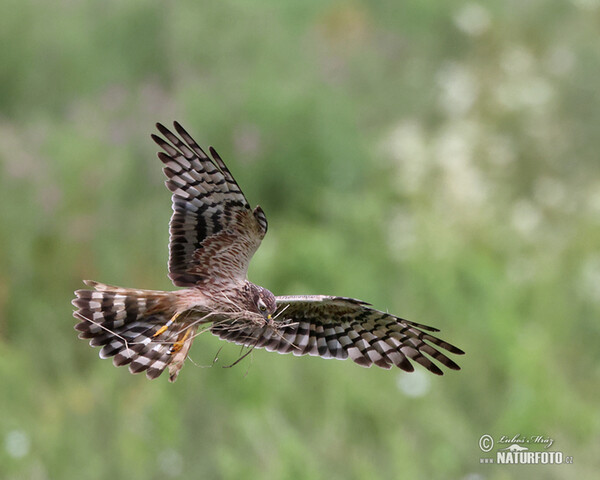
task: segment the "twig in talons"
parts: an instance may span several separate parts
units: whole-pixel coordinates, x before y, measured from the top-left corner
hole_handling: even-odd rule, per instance
[[[248,365],[248,366],[245,373],[244,374],[243,378],[246,378],[247,374],[248,375],[250,367],[251,367],[253,358],[251,355]]]
[[[218,361],[219,357],[218,357],[223,347],[221,346],[217,351],[212,362],[211,366],[215,365]]]
[[[225,366],[222,367],[224,368],[230,368],[236,365],[242,361],[245,358],[253,351],[255,347],[253,345],[245,354],[240,357],[233,363],[229,365]]]

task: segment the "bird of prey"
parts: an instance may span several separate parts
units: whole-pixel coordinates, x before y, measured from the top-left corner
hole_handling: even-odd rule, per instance
[[[84,281],[92,290],[76,290],[74,302],[79,338],[88,339],[91,346],[101,347],[100,358],[112,357],[115,366],[128,365],[132,373],[146,372],[148,378],[155,379],[168,367],[170,381],[175,381],[196,336],[206,330],[223,339],[250,348],[264,348],[270,351],[352,360],[361,366],[369,367],[373,364],[386,369],[396,366],[406,371],[414,371],[411,359],[439,376],[443,373],[434,360],[451,369],[461,368],[441,350],[462,355],[462,350],[433,335],[435,328],[412,322],[373,308],[370,304],[353,298],[321,295],[278,296],[246,279],[248,266],[267,231],[267,219],[261,207],[251,208],[238,184],[217,152],[210,146],[208,156],[179,123],[174,122],[175,133],[158,123],[157,128],[162,137],[151,135],[162,151],[157,156],[163,162],[167,188],[172,192],[173,213],[170,221],[169,276],[175,286],[185,288],[174,291],[158,291],[123,288],[92,281]]]

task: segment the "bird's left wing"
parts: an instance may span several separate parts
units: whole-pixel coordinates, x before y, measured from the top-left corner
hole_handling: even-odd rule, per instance
[[[177,135],[159,123],[157,127],[164,138],[152,134],[153,139],[164,151],[157,154],[165,166],[163,170],[167,177],[166,185],[172,193],[173,213],[170,223],[169,266],[169,276],[175,285],[187,287],[208,283],[238,283],[245,280],[249,262],[267,231],[267,221],[264,213],[259,206],[252,210],[239,186],[223,161],[212,147],[208,156],[179,123],[174,122]]]
[[[440,350],[463,355],[462,350],[428,333],[439,331],[432,327],[411,322],[375,309],[365,302],[351,298],[327,296],[278,296],[277,301],[278,309],[274,326],[248,326],[242,327],[238,324],[216,324],[211,328],[214,334],[226,340],[251,347],[265,348],[269,351],[343,359],[350,358],[359,365],[369,368],[372,364],[388,369],[394,365],[406,371],[415,370],[409,360],[414,360],[435,374],[442,375],[442,371],[432,359],[451,369],[460,370],[459,366]]]

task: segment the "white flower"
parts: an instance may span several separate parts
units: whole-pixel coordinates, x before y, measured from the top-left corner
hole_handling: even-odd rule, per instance
[[[454,24],[464,33],[471,36],[479,36],[489,29],[491,22],[490,14],[484,7],[476,3],[468,3],[461,8],[453,17]]]

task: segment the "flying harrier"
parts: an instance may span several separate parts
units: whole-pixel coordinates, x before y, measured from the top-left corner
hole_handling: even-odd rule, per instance
[[[214,149],[209,147],[210,156],[204,152],[179,123],[175,122],[176,135],[160,124],[156,126],[165,139],[153,134],[153,139],[164,152],[157,153],[167,177],[166,185],[172,193],[173,212],[170,223],[169,276],[175,286],[186,288],[175,291],[157,291],[122,288],[91,281],[84,282],[95,290],[78,290],[72,303],[78,308],[73,315],[80,321],[75,327],[81,339],[89,339],[90,346],[101,346],[100,358],[113,357],[115,366],[128,365],[131,373],[145,372],[148,378],[155,379],[168,367],[171,381],[175,381],[196,335],[207,330],[225,340],[251,348],[265,348],[269,351],[343,359],[350,358],[359,365],[369,368],[372,364],[388,369],[394,365],[408,372],[415,370],[409,359],[415,361],[435,374],[442,375],[442,371],[432,359],[451,369],[460,370],[459,366],[440,350],[463,355],[462,350],[432,335],[438,329],[408,321],[375,309],[369,304],[353,298],[320,295],[310,296],[275,296],[270,291],[247,280],[248,265],[267,231],[267,219],[260,206],[252,209],[226,165]]]

